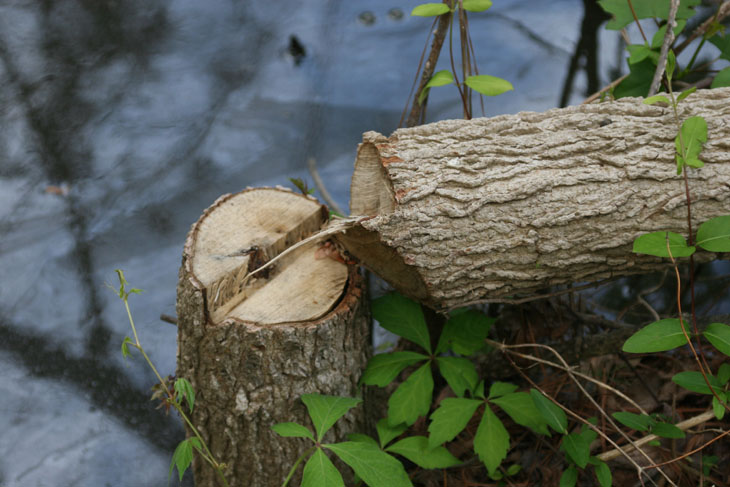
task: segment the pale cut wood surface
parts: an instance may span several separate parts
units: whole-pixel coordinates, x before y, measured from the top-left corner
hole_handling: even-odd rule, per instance
[[[529,112],[470,120],[451,120],[395,131],[389,138],[375,132],[366,133],[358,150],[351,190],[351,214],[372,216],[340,239],[350,252],[399,290],[438,309],[534,293],[550,285],[583,282],[657,270],[659,259],[631,254],[631,243],[640,234],[664,229],[687,235],[685,188],[676,172],[674,140],[677,130],[671,108],[641,104],[642,99],[631,98],[535,113]],[[706,167],[689,170],[694,227],[715,216],[730,214],[730,88],[697,91],[680,104],[680,119],[701,114],[708,122],[709,140],[700,156]]]
[[[299,249],[292,255],[288,255],[266,272],[252,274],[253,270],[282,253],[286,249],[320,229],[327,220],[327,211],[314,199],[287,190],[272,188],[258,188],[220,197],[204,214],[194,226],[186,244],[191,274],[206,292],[207,309],[212,321],[217,323],[227,318],[232,318],[264,324],[313,320],[330,310],[340,296],[347,277],[347,266],[334,260],[314,258],[318,243]],[[261,262],[252,262],[256,257]]]

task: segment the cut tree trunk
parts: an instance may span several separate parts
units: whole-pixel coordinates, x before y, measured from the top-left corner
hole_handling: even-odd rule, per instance
[[[447,309],[477,302],[496,301],[519,296],[531,296],[548,286],[591,281],[652,271],[663,265],[660,259],[631,253],[631,242],[642,233],[667,230],[687,235],[687,203],[683,179],[676,172],[674,140],[678,130],[671,107],[642,105],[642,99],[630,98],[534,113],[523,113],[471,120],[451,120],[395,131],[389,138],[375,132],[366,132],[357,154],[351,189],[351,213],[362,217],[358,225],[337,237],[350,253],[400,291],[437,309]],[[707,120],[709,139],[700,157],[706,164],[702,169],[688,169],[693,229],[710,218],[730,213],[730,88],[697,91],[679,105],[680,119],[698,115]],[[711,259],[716,255],[698,254],[699,259]]]
[[[270,429],[275,423],[292,421],[311,426],[299,396],[308,392],[352,397],[359,395],[358,381],[370,355],[370,320],[363,279],[355,266],[342,263],[333,247],[320,244],[304,245],[284,255],[283,251],[321,228],[327,222],[327,210],[314,199],[282,189],[252,189],[219,198],[193,226],[186,241],[178,288],[178,377],[188,378],[197,394],[191,420],[202,435],[216,460],[226,464],[225,475],[230,486],[280,486],[295,461],[312,442],[278,436]],[[363,429],[365,417],[361,406],[354,409],[330,431],[327,441],[344,439],[345,433]],[[220,485],[214,469],[197,457],[193,469],[196,487]],[[261,267],[277,255],[283,256],[271,266]]]

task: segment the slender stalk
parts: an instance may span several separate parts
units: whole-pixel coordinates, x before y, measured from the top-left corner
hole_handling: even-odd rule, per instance
[[[455,66],[453,52],[453,19],[454,17],[452,12],[450,19],[449,30],[449,51],[450,63],[456,87],[462,100],[464,115],[466,119],[471,119],[469,112],[465,95],[462,89],[457,73]],[[454,3],[452,0],[452,11],[455,7]]]
[[[286,487],[289,482],[293,476],[299,464],[317,448],[317,446],[313,446],[304,452],[296,461],[290,470],[281,487]]]
[[[131,312],[128,302],[128,293],[124,293],[123,298],[125,308],[133,333],[135,341],[133,347],[137,348],[155,375],[162,388],[166,392],[168,403],[172,405],[190,428],[194,435],[199,441],[204,451],[197,448],[196,449],[207,462],[216,470],[222,481],[224,486],[229,487],[222,471],[222,465],[216,461],[206,442],[185,413],[181,406],[175,399],[174,395],[170,392],[166,383],[149,357],[141,344]]]

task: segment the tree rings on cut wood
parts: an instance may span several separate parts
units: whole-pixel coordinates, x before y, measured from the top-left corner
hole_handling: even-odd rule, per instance
[[[273,424],[292,421],[311,426],[299,396],[309,392],[352,397],[360,395],[358,381],[370,355],[370,316],[365,300],[364,280],[354,265],[346,265],[333,244],[321,241],[295,246],[327,225],[328,211],[313,198],[280,188],[253,188],[234,195],[223,195],[195,222],[186,240],[178,288],[178,376],[190,380],[197,394],[192,418],[217,460],[225,463],[228,485],[265,486],[280,485],[299,455],[309,446],[305,440],[279,437],[270,429]],[[329,434],[327,441],[344,439],[346,433],[365,427],[363,407],[353,409]],[[218,485],[215,471],[198,458],[193,469],[197,486]]]
[[[529,112],[470,120],[449,120],[395,131],[389,138],[373,131],[365,134],[357,154],[351,189],[351,213],[362,217],[359,226],[337,237],[350,253],[400,291],[437,309],[448,309],[472,303],[538,297],[548,286],[599,281],[608,278],[655,271],[668,261],[632,253],[632,241],[641,234],[665,230],[687,235],[687,202],[683,178],[676,173],[675,152],[676,122],[671,107],[645,105],[639,97],[551,110],[541,113]],[[714,217],[730,214],[730,88],[696,91],[679,105],[680,120],[699,115],[707,120],[708,140],[699,156],[705,163],[701,169],[687,168],[692,204],[693,228]],[[717,256],[703,251],[695,259],[708,260]]]

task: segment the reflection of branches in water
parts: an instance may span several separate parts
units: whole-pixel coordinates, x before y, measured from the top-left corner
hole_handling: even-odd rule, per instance
[[[602,9],[595,0],[583,0],[584,8],[584,15],[581,26],[580,38],[572,55],[561,95],[559,106],[564,107],[568,104],[573,85],[575,75],[579,67],[579,61],[583,58],[582,68],[585,72],[587,79],[586,96],[599,90],[601,86],[598,71],[598,30],[603,23],[610,18]]]
[[[76,358],[68,355],[64,350],[53,345],[46,338],[18,331],[24,328],[19,324],[11,324],[3,319],[0,323],[0,349],[12,353],[34,376],[66,381],[81,391],[93,405],[116,417],[128,428],[144,438],[148,442],[163,451],[170,452],[184,435],[178,422],[171,417],[165,418],[160,411],[153,409],[148,393],[137,390],[126,377],[126,372],[110,365],[103,358]]]
[[[48,180],[55,183],[77,181],[91,174],[92,151],[80,135],[98,109],[80,96],[82,92],[81,80],[96,68],[106,64],[121,55],[131,54],[139,61],[144,62],[153,44],[161,38],[165,22],[164,10],[159,7],[155,9],[147,4],[140,10],[130,10],[129,3],[83,1],[79,3],[66,2],[62,4],[45,3],[40,6],[42,45],[48,71],[55,73],[37,82],[25,80],[5,42],[0,38],[0,54],[10,86],[14,87],[18,98],[25,111],[25,118],[33,136],[33,142],[40,147],[37,160]],[[94,358],[106,352],[111,333],[101,317],[102,307],[94,280],[94,269],[87,220],[88,209],[72,194],[64,200],[67,224],[75,242],[73,254],[81,284],[79,288],[85,291],[86,301],[85,315],[80,325],[89,327],[87,349]],[[151,13],[145,23],[134,12]],[[76,19],[73,29],[69,28],[68,16]]]
[[[551,54],[557,54],[570,55],[570,53],[561,47],[552,43],[534,31],[527,25],[521,21],[497,12],[489,12],[488,16],[499,19],[512,25],[515,29],[523,34],[541,48],[547,51]]]

